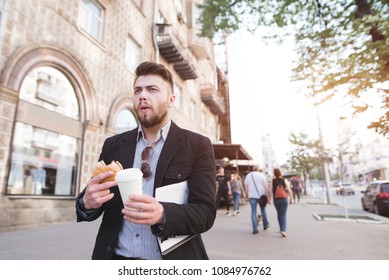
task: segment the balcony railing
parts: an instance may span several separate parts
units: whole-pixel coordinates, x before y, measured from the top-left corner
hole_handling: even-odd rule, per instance
[[[171,26],[167,24],[157,24],[157,42],[160,54],[160,55],[166,59],[166,61],[173,64],[175,70],[183,80],[196,79],[197,77],[196,71],[192,64],[190,63],[189,58],[184,55],[184,52],[180,44],[178,39],[171,30]]]
[[[225,103],[223,97],[219,95],[214,85],[210,84],[202,84],[201,87],[201,98],[204,103],[205,104],[209,107],[212,112],[213,113],[219,115],[224,115],[226,111]]]

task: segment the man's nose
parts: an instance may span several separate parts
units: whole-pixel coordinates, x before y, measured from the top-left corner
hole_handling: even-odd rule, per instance
[[[140,89],[138,95],[140,100],[141,99],[145,99],[147,96],[147,91],[144,89]]]

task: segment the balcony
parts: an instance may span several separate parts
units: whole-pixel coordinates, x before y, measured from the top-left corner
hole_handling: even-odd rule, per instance
[[[220,116],[225,114],[226,112],[225,104],[224,102],[224,98],[218,94],[217,90],[215,89],[214,85],[210,84],[202,84],[201,87],[201,99],[207,107],[211,110],[213,114],[220,115]]]
[[[165,37],[165,40],[161,41],[158,41],[158,45],[160,53],[167,61],[167,62],[172,63],[179,62],[183,60],[183,56],[181,54],[179,50],[176,46],[169,38]]]
[[[196,79],[197,77],[194,67],[188,62],[189,61],[184,60],[180,62],[178,62],[173,64],[175,70],[180,76],[183,80]]]
[[[167,24],[156,24],[157,28],[157,42],[159,50],[161,56],[165,58],[168,63],[172,63],[175,70],[178,74],[183,80],[196,79],[197,77],[196,70],[190,62],[188,58],[184,56],[184,51],[181,46],[178,39],[171,30],[171,26]]]
[[[192,28],[191,33],[191,40],[189,44],[189,46],[195,55],[200,59],[205,59],[213,53],[213,48],[211,39],[200,37],[197,34],[198,30]]]

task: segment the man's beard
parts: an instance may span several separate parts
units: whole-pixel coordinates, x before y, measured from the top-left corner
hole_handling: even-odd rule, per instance
[[[144,116],[138,116],[139,121],[143,127],[148,128],[150,128],[160,124],[163,121],[167,114],[167,110],[166,110],[161,113],[154,115],[150,117]]]

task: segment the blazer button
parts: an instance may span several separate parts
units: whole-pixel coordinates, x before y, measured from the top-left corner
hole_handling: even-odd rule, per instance
[[[177,177],[176,175],[177,179],[181,179],[182,177],[182,175],[181,174],[177,174]]]
[[[108,254],[109,253],[113,250],[112,249],[109,245],[106,250]]]

